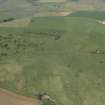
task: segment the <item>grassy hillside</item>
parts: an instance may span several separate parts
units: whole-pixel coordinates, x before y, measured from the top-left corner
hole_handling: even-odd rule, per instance
[[[45,17],[41,18],[33,18],[30,23],[28,27],[22,28],[0,27],[0,87],[3,88],[14,91],[20,94],[28,95],[34,97],[34,94],[40,92],[46,92],[55,99],[57,103],[56,105],[104,105],[105,103],[105,74],[105,40],[104,42],[105,36],[105,26],[98,23],[92,19],[79,18],[73,17]],[[52,104],[49,101],[48,105]]]

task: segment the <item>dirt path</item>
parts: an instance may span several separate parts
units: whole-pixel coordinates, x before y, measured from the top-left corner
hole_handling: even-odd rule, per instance
[[[40,105],[38,101],[31,98],[26,97],[22,96],[20,96],[11,92],[1,89],[0,90],[0,105]]]

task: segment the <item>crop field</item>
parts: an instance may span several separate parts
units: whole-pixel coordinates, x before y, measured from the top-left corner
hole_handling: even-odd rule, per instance
[[[42,92],[46,92],[57,102],[53,104],[49,101],[45,102],[44,105],[104,105],[105,103],[105,63],[105,26],[100,24],[94,19],[87,18],[81,17],[59,17],[61,16],[52,17],[37,17],[32,19],[26,27],[0,27],[0,88],[3,88],[12,91],[21,95],[30,96],[35,98],[34,94]]]
[[[105,20],[105,11],[76,11],[78,12],[73,12],[75,13],[70,14],[70,16],[75,17],[84,17],[91,18],[99,20]]]

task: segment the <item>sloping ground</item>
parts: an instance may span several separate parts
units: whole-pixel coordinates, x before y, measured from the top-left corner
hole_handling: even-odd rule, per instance
[[[0,105],[40,105],[36,100],[26,97],[20,96],[8,91],[0,89]]]
[[[105,27],[97,22],[96,20],[84,18],[64,17],[38,17],[31,20],[32,23],[26,28],[7,28],[9,27],[4,28],[0,27],[0,83],[0,87],[3,88],[15,91],[24,95],[33,97],[33,93],[47,92],[56,102],[58,104],[52,104],[55,105],[105,105],[105,47]],[[99,49],[98,54],[95,50]],[[53,105],[49,104],[43,104],[45,105]]]

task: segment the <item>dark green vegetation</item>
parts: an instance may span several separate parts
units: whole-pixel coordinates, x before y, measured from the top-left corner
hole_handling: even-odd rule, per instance
[[[93,19],[82,18],[76,17],[45,17],[41,18],[33,18],[30,24],[27,28],[10,28],[12,27],[6,28],[0,28],[0,87],[22,94],[34,97],[34,94],[40,92],[46,92],[52,97],[56,100],[57,104],[56,105],[104,105],[105,103],[105,64],[105,54],[100,52],[104,52],[105,48],[105,26],[98,23]],[[48,102],[44,102],[48,105],[55,105]]]
[[[16,19],[12,17],[13,18],[9,18],[1,20],[0,23],[9,22],[13,21],[14,20]]]
[[[105,11],[78,11],[73,13],[69,16],[76,17],[83,17],[96,19],[101,20],[105,20]]]

